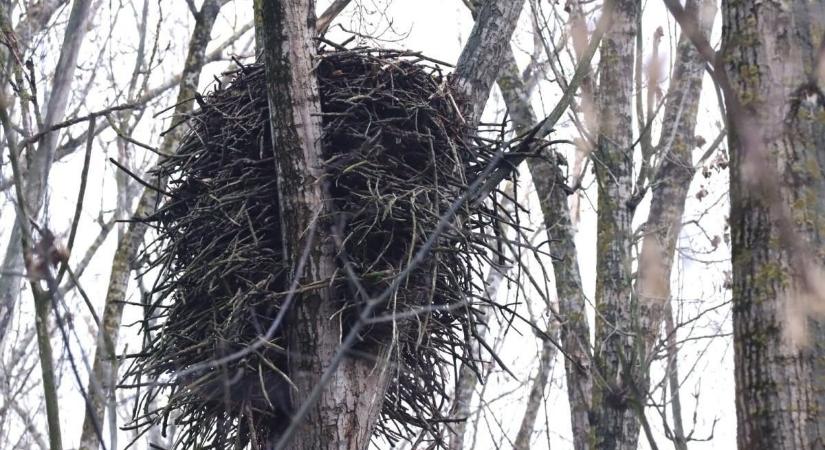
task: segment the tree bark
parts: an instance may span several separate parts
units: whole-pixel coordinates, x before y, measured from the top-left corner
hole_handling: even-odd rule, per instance
[[[679,37],[676,56],[664,109],[661,135],[654,151],[660,162],[657,169],[644,180],[651,189],[651,201],[638,263],[635,291],[638,304],[639,323],[636,348],[640,350],[640,370],[637,381],[637,397],[642,404],[639,410],[644,412],[644,400],[650,391],[649,368],[656,356],[655,348],[663,318],[672,327],[670,288],[670,281],[676,245],[680,234],[687,194],[696,171],[693,164],[694,136],[705,68],[705,62],[684,31]],[[667,330],[668,377],[673,393],[674,445],[679,450],[687,446],[682,426],[675,339],[674,330]],[[716,13],[715,0],[687,0],[684,11],[698,24],[697,32],[706,37],[710,35]],[[649,114],[653,114],[652,102],[648,103]],[[637,192],[646,188],[636,186]]]
[[[576,450],[585,449],[590,429],[589,420],[589,404],[592,384],[588,370],[590,358],[589,343],[589,329],[584,311],[585,305],[578,268],[578,263],[566,194],[559,183],[564,183],[564,177],[555,165],[541,158],[533,158],[527,160],[544,215],[549,241],[558,243],[558,248],[553,248],[559,259],[553,264],[559,301],[562,341],[565,352],[572,425]],[[529,102],[529,92],[522,80],[511,49],[507,46],[494,62],[501,65],[501,72],[497,82],[514,123],[515,130],[520,133],[528,130],[538,122]],[[450,448],[454,450],[463,448],[463,436],[466,424],[455,425]],[[522,425],[529,446],[529,436],[535,421],[535,414],[530,414],[531,406],[526,412]],[[472,392],[467,390],[456,393],[468,412]],[[546,381],[540,368],[539,376],[533,384],[533,391],[543,390]],[[462,372],[459,387],[466,389],[468,375]],[[474,11],[477,22],[482,15]],[[549,364],[541,369],[549,369]]]
[[[649,364],[654,355],[649,354],[658,338],[667,302],[670,301],[670,280],[676,244],[679,238],[687,193],[696,171],[693,164],[693,151],[696,146],[694,135],[705,67],[705,62],[686,34],[681,33],[678,41],[676,57],[664,109],[661,134],[656,150],[661,162],[648,182],[651,187],[651,204],[645,228],[638,265],[638,277],[635,287],[639,304],[640,330],[644,345],[645,366]],[[684,10],[700,24],[698,31],[705,37],[709,36],[716,13],[715,1],[711,0],[688,0]]]
[[[822,47],[825,10],[819,2],[798,1],[779,3],[743,0],[723,2],[723,60],[733,91],[726,93],[730,123],[737,123],[728,136],[731,153],[731,211],[733,286],[733,313],[738,441],[739,449],[821,449],[825,443],[825,380],[823,376],[823,324],[807,314],[822,306],[821,267],[825,259],[825,203],[825,159],[821,150],[825,144],[825,97],[822,91]],[[759,175],[775,172],[777,189],[763,189]],[[748,121],[733,117],[739,109]],[[785,207],[789,218],[779,215]],[[801,335],[807,330],[807,341]],[[786,240],[793,237],[793,246]]]
[[[614,0],[612,25],[603,39],[601,50],[598,108],[599,126],[598,145],[593,155],[598,187],[596,306],[595,368],[601,378],[594,386],[592,406],[595,448],[608,450],[619,449],[636,450],[640,425],[629,402],[640,400],[631,398],[633,390],[632,382],[638,369],[632,341],[634,307],[631,302],[632,285],[631,280],[632,212],[628,204],[633,190],[633,84],[635,42],[640,4],[640,0]]]
[[[292,268],[294,281],[301,285],[332,278],[336,269],[335,250],[327,215],[329,211],[322,184],[321,123],[317,81],[312,71],[315,52],[314,36],[315,28],[314,0],[291,0],[269,1],[257,0],[255,4],[256,32],[266,69],[272,138],[277,170],[280,211],[289,213],[280,214],[285,252]],[[387,359],[381,356],[375,361],[352,357],[345,357],[337,368],[331,367],[341,344],[343,329],[339,307],[331,288],[325,287],[298,297],[290,307],[287,339],[289,375],[296,388],[291,391],[293,407],[298,408],[314,400],[308,396],[327,370],[334,370],[334,374],[305,416],[292,418],[299,421],[287,448],[305,450],[362,450],[367,448],[376,421],[380,412],[390,373]],[[265,447],[272,448],[280,436],[272,435]]]
[[[324,216],[326,207],[322,187],[318,181],[321,177],[320,126],[317,86],[311,71],[314,46],[311,40],[314,29],[314,1],[284,0],[277,2],[256,1],[256,36],[266,64],[271,121],[278,173],[281,210],[293,212],[282,215],[285,250],[293,267],[295,280],[301,284],[330,278],[335,270],[334,247]],[[297,388],[293,392],[293,405],[296,409],[309,400],[308,395],[328,369],[334,370],[333,376],[305,417],[295,417],[299,431],[293,435],[290,449],[366,449],[381,406],[389,378],[387,361],[380,355],[377,362],[345,357],[337,368],[331,366],[341,342],[342,323],[328,288],[301,296],[291,313],[291,323],[306,326],[290,327],[287,337],[290,375]],[[465,120],[471,127],[476,123],[500,66],[496,58],[508,43],[524,1],[487,0],[457,65],[453,79],[466,100]],[[267,445],[272,446],[279,437],[273,436]]]
[[[96,425],[102,423],[106,401],[114,402],[114,387],[117,381],[115,352],[117,345],[126,294],[133,263],[148,227],[144,222],[132,222],[119,242],[115,252],[101,322],[101,328],[98,332],[92,370],[87,387],[90,398],[82,428],[79,450],[94,450],[99,448],[101,439],[97,436]],[[199,13],[190,39],[188,53],[181,79],[175,110],[172,117],[172,123],[181,120],[193,107],[192,99],[197,91],[199,77],[205,61],[205,52],[210,40],[211,32],[221,4],[220,0],[205,0]],[[155,211],[158,193],[147,188],[141,196],[134,217],[147,217]],[[179,127],[165,134],[160,149],[160,154],[172,154],[183,132]],[[161,190],[166,185],[166,179],[156,181]]]
[[[317,34],[322,35],[327,31],[332,22],[346,7],[352,0],[334,0],[322,14],[318,18],[316,25],[316,30]]]
[[[465,121],[473,127],[481,117],[493,84],[504,66],[502,59],[510,50],[510,39],[514,31],[525,0],[485,0],[478,10],[475,25],[459,58],[453,75],[454,85],[464,96],[463,112]]]

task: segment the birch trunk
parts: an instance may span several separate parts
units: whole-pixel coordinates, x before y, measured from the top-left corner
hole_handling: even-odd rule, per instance
[[[730,130],[729,141],[731,153],[731,214],[733,282],[733,313],[738,441],[739,449],[822,449],[825,438],[825,392],[823,338],[823,322],[810,319],[806,313],[822,307],[821,267],[825,260],[825,202],[825,161],[822,150],[825,143],[825,96],[823,92],[823,29],[825,9],[820,2],[792,1],[783,3],[742,0],[723,2],[723,52],[722,59],[734,92],[742,111],[753,127]],[[775,173],[779,193],[761,189],[760,173]],[[787,208],[789,217],[783,219],[776,213]],[[731,112],[731,98],[725,98]],[[801,336],[807,330],[807,341]]]
[[[117,381],[115,349],[116,350],[126,294],[133,263],[148,227],[143,222],[132,222],[118,243],[112,263],[112,267],[101,322],[101,328],[98,333],[93,365],[87,389],[91,397],[86,409],[86,414],[82,428],[79,450],[97,450],[101,444],[95,427],[103,422],[105,404],[114,402],[114,387]],[[196,91],[212,29],[221,5],[220,0],[205,0],[199,13],[190,39],[187,59],[183,70],[172,123],[178,121],[192,109],[192,99]],[[141,196],[134,217],[145,217],[154,213],[158,193],[147,188]],[[165,135],[160,148],[160,154],[172,154],[183,132],[179,127]],[[167,180],[158,180],[158,186],[162,189]]]
[[[631,338],[634,309],[631,303],[631,278],[632,212],[628,206],[633,186],[633,94],[634,52],[640,0],[614,0],[612,25],[602,40],[598,103],[599,129],[598,144],[593,156],[598,188],[596,307],[595,369],[602,379],[594,385],[592,408],[594,424],[595,449],[621,449],[636,450],[640,427],[630,402],[639,400],[631,398],[634,390],[632,383],[638,369]]]

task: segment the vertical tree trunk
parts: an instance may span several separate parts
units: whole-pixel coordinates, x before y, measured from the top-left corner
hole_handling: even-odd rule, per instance
[[[822,149],[825,144],[825,96],[822,91],[823,28],[825,13],[822,3],[799,0],[781,3],[743,0],[723,2],[723,60],[734,92],[725,92],[732,123],[736,109],[741,109],[751,127],[732,129],[729,138],[731,153],[731,213],[733,284],[733,311],[738,442],[739,449],[821,449],[825,443],[825,382],[823,378],[822,325],[808,318],[809,301],[823,302],[818,269],[825,261],[825,160]],[[760,174],[778,174],[771,190],[761,188]],[[793,335],[810,329],[809,341],[800,343]],[[787,209],[785,219],[777,212]],[[741,105],[730,106],[737,98]]]
[[[117,381],[115,354],[129,279],[134,261],[149,225],[142,222],[132,222],[119,240],[113,259],[110,277],[94,354],[94,360],[87,391],[91,397],[86,407],[79,448],[81,450],[94,450],[100,447],[100,438],[97,433],[103,420],[106,402],[114,402],[114,387]],[[180,120],[191,110],[205,56],[205,52],[210,40],[211,32],[222,2],[218,0],[205,0],[199,13],[190,40],[187,58],[183,70],[172,123]],[[150,189],[144,189],[134,217],[146,217],[154,213],[158,193]],[[161,154],[173,154],[183,130],[179,127],[164,135],[160,150]],[[162,189],[167,180],[159,180],[157,184]]]
[[[554,243],[553,253],[556,258],[553,267],[559,305],[561,342],[565,355],[565,367],[574,444],[576,450],[589,449],[590,423],[590,401],[592,393],[592,380],[589,368],[591,359],[589,326],[585,309],[585,302],[578,265],[578,259],[570,217],[564,176],[558,166],[543,158],[531,158],[526,161],[539,198],[549,242]],[[526,90],[518,74],[518,67],[511,51],[503,56],[505,66],[498,81],[498,85],[518,132],[525,132],[537,122],[535,113],[529,103]]]
[[[256,0],[255,7],[257,36],[266,68],[272,137],[277,169],[280,208],[285,251],[292,268],[294,280],[301,285],[332,278],[336,268],[334,243],[330,234],[327,200],[322,187],[321,123],[317,81],[313,72],[315,17],[313,0]],[[340,346],[343,330],[339,307],[330,288],[326,287],[295,297],[291,307],[287,337],[289,375],[295,386],[291,396],[293,407],[298,408],[310,401],[309,395],[327,370],[335,370],[334,374],[306,415],[295,419],[300,421],[288,447],[297,450],[363,450],[367,447],[382,404],[389,376],[386,357],[373,361],[351,357],[344,358],[336,370],[332,365]],[[267,446],[272,447],[280,436],[271,436]]]
[[[663,116],[662,131],[655,152],[660,162],[655,172],[648,175],[647,185],[651,190],[651,203],[639,257],[635,289],[638,306],[639,322],[636,347],[640,354],[640,370],[637,382],[639,396],[646,396],[650,389],[649,366],[656,357],[653,350],[659,336],[663,317],[671,329],[667,331],[668,377],[673,392],[674,444],[678,450],[687,448],[682,423],[678,381],[677,352],[670,308],[670,282],[675,250],[681,229],[687,193],[696,171],[693,165],[694,136],[705,68],[705,62],[685,32],[680,34]],[[716,12],[715,0],[687,0],[684,11],[698,24],[697,32],[706,37],[710,35]],[[652,105],[649,101],[648,112],[653,115]]]
[[[636,449],[639,430],[639,424],[630,405],[633,389],[632,382],[638,369],[631,338],[634,308],[631,302],[631,277],[632,213],[628,204],[632,194],[633,180],[633,118],[632,114],[634,59],[635,42],[640,4],[640,0],[614,0],[612,25],[602,40],[601,51],[598,107],[599,125],[598,145],[594,153],[594,164],[598,186],[596,309],[596,334],[594,358],[601,381],[594,384],[592,408],[594,421],[595,447],[601,449]]]
[[[696,146],[694,134],[705,68],[705,62],[686,34],[681,33],[678,41],[676,57],[664,109],[661,135],[656,150],[661,162],[648,183],[651,187],[651,206],[647,221],[639,259],[638,277],[635,287],[639,304],[640,336],[644,341],[644,355],[646,366],[652,357],[648,353],[657,340],[664,315],[665,303],[670,301],[670,280],[676,244],[680,233],[687,193],[696,171],[693,165],[693,151]],[[687,0],[684,11],[700,24],[698,30],[705,37],[709,36],[716,13],[715,0]]]
[[[42,206],[56,146],[58,132],[48,133],[40,139],[34,154],[26,154],[26,160],[30,163],[25,185],[17,184],[16,195],[18,214],[11,231],[0,274],[0,343],[4,340],[20,295],[21,273],[25,272],[23,262],[24,247],[29,245],[27,231],[29,219],[35,220]],[[90,15],[91,0],[75,0],[69,15],[49,97],[46,106],[43,126],[44,130],[61,120],[65,113],[80,47],[85,37],[87,21]],[[51,450],[61,450],[62,444],[52,351],[49,340],[48,323],[50,299],[35,281],[31,281],[35,303],[36,323],[46,406],[50,446]],[[11,41],[15,40],[8,21],[10,4],[3,4],[1,12],[4,32]],[[6,133],[12,133],[8,115],[4,110],[4,126]],[[18,154],[9,155],[19,163],[22,159],[22,148]],[[20,167],[14,167],[16,178],[21,179]],[[15,66],[21,61],[14,61],[9,66]],[[27,107],[23,107],[24,121],[26,113]],[[13,152],[19,151],[10,145]],[[17,66],[14,71],[23,70]]]
[[[493,23],[485,27],[476,26],[472,35],[460,58],[460,70],[456,70],[456,76],[459,81],[458,86],[462,88],[471,100],[464,112],[475,121],[479,119],[487,99],[487,94],[479,95],[478,92],[488,92],[495,77],[490,78],[490,73],[501,74],[497,81],[502,90],[506,89],[501,80],[513,71],[518,72],[509,44],[509,39],[494,40],[495,36],[482,33],[484,29],[498,29],[502,27],[510,33],[514,31],[523,1],[512,2],[505,11],[501,9],[507,5],[500,2],[485,2],[474,0],[466,3],[477,23]],[[473,395],[478,381],[477,374],[466,365],[462,365],[459,375],[453,406],[452,416],[462,421],[452,425],[448,449],[453,450],[460,450],[464,448],[464,436],[467,426],[466,419],[469,418]],[[491,268],[485,283],[488,297],[493,299],[500,284],[509,268]],[[526,118],[515,127],[529,128],[535,120]],[[505,192],[512,193],[512,184],[508,182]],[[485,328],[478,337],[483,338],[486,333]],[[481,73],[479,68],[483,68],[489,72]]]

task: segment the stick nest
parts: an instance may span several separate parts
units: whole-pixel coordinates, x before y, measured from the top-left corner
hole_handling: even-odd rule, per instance
[[[152,425],[176,424],[175,448],[240,448],[284,427],[290,420],[290,382],[287,377],[285,330],[291,326],[281,308],[289,297],[332,284],[347,331],[357,320],[367,301],[387,292],[400,275],[404,277],[370,317],[350,358],[389,354],[392,376],[378,422],[377,433],[392,442],[418,436],[433,447],[442,445],[453,371],[463,362],[473,367],[481,360],[473,341],[482,316],[478,307],[486,301],[479,271],[499,261],[496,236],[502,219],[495,200],[469,201],[461,196],[493,165],[502,140],[471,136],[458,109],[459,103],[437,65],[417,54],[383,50],[320,50],[316,67],[322,104],[325,186],[332,199],[329,219],[338,234],[339,276],[310,286],[300,286],[291,294],[281,235],[275,167],[268,116],[265,72],[261,65],[242,66],[228,85],[215,87],[186,122],[189,128],[176,154],[163,160],[154,175],[169,183],[156,214],[143,219],[155,228],[159,238],[146,248],[148,267],[160,274],[149,294],[143,328],[145,348],[133,357],[124,384],[139,390],[131,427],[145,432]],[[408,266],[422,248],[428,251],[426,260],[410,270]],[[439,229],[439,221],[452,208],[454,215],[446,228]]]

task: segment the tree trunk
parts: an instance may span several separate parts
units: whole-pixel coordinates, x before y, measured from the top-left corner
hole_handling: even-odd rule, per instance
[[[563,185],[566,181],[559,167],[542,158],[531,158],[526,161],[539,198],[549,242],[554,244],[552,251],[555,258],[553,267],[559,305],[560,334],[565,357],[566,376],[571,415],[571,421],[575,450],[589,449],[590,423],[590,400],[592,393],[592,380],[589,368],[591,359],[589,325],[587,319],[576,248],[567,199],[567,193]],[[517,132],[524,132],[536,123],[536,116],[529,102],[526,90],[519,76],[515,59],[511,50],[503,58],[505,66],[498,81],[498,85],[512,118]]]
[[[640,410],[644,413],[644,399],[650,391],[649,371],[651,363],[658,355],[654,351],[663,319],[672,326],[670,288],[670,281],[676,245],[680,234],[687,193],[696,171],[693,164],[694,136],[705,68],[705,62],[684,31],[679,37],[676,56],[664,109],[661,134],[655,152],[660,162],[658,168],[644,180],[651,189],[651,203],[639,257],[635,289],[638,306],[639,323],[636,348],[640,351],[640,369],[637,382],[637,396],[642,403]],[[668,377],[673,391],[674,445],[680,450],[687,446],[682,426],[675,339],[674,330],[667,330]],[[709,37],[716,13],[715,0],[687,0],[684,11],[699,25],[697,30],[702,36]],[[648,102],[648,113],[653,114],[652,102]]]
[[[295,281],[302,284],[331,278],[336,268],[334,257],[335,249],[325,217],[325,198],[321,184],[320,111],[316,81],[311,71],[313,62],[314,2],[310,0],[286,0],[267,2],[259,0],[255,2],[256,35],[267,69],[269,102],[278,179],[280,209],[291,213],[281,215],[286,253],[293,268]],[[341,342],[342,330],[338,308],[328,289],[320,289],[310,294],[303,294],[291,311],[290,323],[305,326],[291,326],[287,336],[290,376],[296,387],[292,394],[293,406],[299,409],[287,434],[293,429],[290,449],[362,449],[367,447],[389,380],[389,366],[386,357],[379,355],[376,362],[353,358],[338,359],[338,366],[333,365]],[[500,66],[498,58],[513,32],[523,1],[487,0],[481,8],[480,17],[460,58],[453,77],[466,102],[465,119],[470,126],[477,122]],[[327,371],[333,374],[317,399],[310,398],[309,394]],[[267,445],[272,446],[288,438],[272,436]],[[301,417],[303,404],[309,405],[305,417]]]
[[[825,390],[822,324],[808,317],[812,307],[822,308],[821,266],[825,261],[825,202],[825,161],[822,150],[825,145],[825,97],[822,91],[822,41],[825,10],[820,2],[795,1],[782,3],[743,0],[723,2],[723,59],[734,92],[726,92],[730,123],[747,124],[752,126],[731,129],[729,140],[731,155],[731,211],[733,286],[733,312],[738,443],[740,449],[821,449],[825,443]],[[779,177],[770,183],[761,175],[768,173]],[[733,116],[739,109],[748,121]],[[809,340],[799,340],[807,329]],[[772,184],[776,189],[762,188]]]
[[[148,227],[144,222],[133,222],[119,241],[112,262],[112,266],[94,358],[87,391],[90,396],[82,429],[79,450],[97,450],[100,445],[100,438],[97,434],[101,427],[106,401],[114,404],[114,387],[117,383],[116,350],[126,294],[133,263]],[[181,120],[193,107],[192,99],[197,91],[199,77],[204,63],[205,52],[210,40],[211,32],[222,2],[218,0],[205,0],[199,13],[190,39],[187,59],[183,70],[172,123]],[[135,217],[146,217],[154,213],[158,192],[146,188],[140,198]],[[179,127],[164,135],[160,150],[160,154],[172,154],[184,130]],[[167,180],[158,180],[157,186],[162,190]]]
[[[635,287],[639,304],[639,309],[641,336],[644,341],[644,364],[648,366],[654,355],[649,354],[659,336],[666,302],[670,301],[670,280],[676,244],[679,238],[687,193],[696,171],[693,164],[693,151],[696,146],[694,134],[705,68],[705,62],[686,34],[681,33],[677,46],[677,52],[663,115],[662,130],[656,152],[661,162],[655,173],[651,174],[648,184],[651,188],[651,204],[639,258],[638,279]],[[684,10],[700,24],[698,31],[705,37],[709,36],[716,13],[715,0],[688,0]]]
[[[493,84],[504,66],[502,59],[510,51],[510,39],[514,31],[525,0],[485,0],[478,10],[475,25],[459,58],[453,76],[454,84],[464,95],[464,118],[469,125],[475,125],[481,117]]]
[[[257,0],[255,4],[259,45],[266,67],[272,139],[277,169],[280,210],[287,213],[280,214],[285,251],[293,271],[294,282],[304,285],[321,280],[330,280],[336,271],[335,248],[327,216],[327,201],[322,185],[321,124],[317,81],[312,71],[316,46],[313,39],[315,29],[314,0],[289,0],[271,1]],[[293,407],[300,408],[306,403],[309,408],[304,418],[296,415],[297,432],[293,433],[288,448],[300,450],[362,450],[367,448],[376,421],[380,412],[390,373],[387,357],[380,357],[375,361],[351,357],[344,357],[337,368],[332,365],[340,348],[343,330],[339,307],[329,286],[296,297],[290,308],[287,336],[289,376],[295,386],[291,393]],[[317,400],[308,396],[328,369],[334,373]],[[266,447],[273,447],[280,436],[272,435]]]
[[[601,51],[598,107],[599,127],[598,144],[594,154],[598,190],[596,308],[595,368],[601,379],[594,387],[592,406],[596,448],[636,450],[640,427],[630,402],[645,400],[631,398],[634,390],[633,381],[638,370],[638,359],[634,355],[632,340],[634,307],[631,302],[631,278],[632,212],[628,205],[633,189],[633,93],[634,53],[640,0],[614,0],[612,25],[602,40]]]

